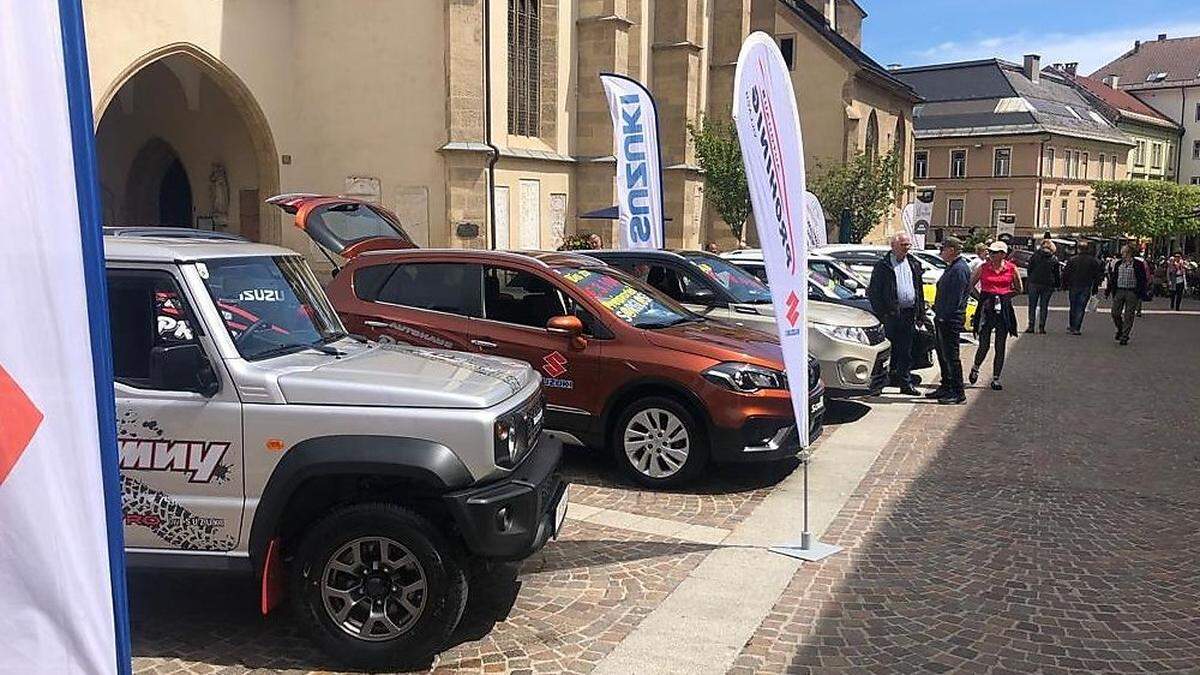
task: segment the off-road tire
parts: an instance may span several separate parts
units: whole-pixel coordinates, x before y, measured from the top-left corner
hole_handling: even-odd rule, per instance
[[[319,645],[340,662],[352,667],[368,670],[402,670],[427,667],[432,658],[446,643],[461,617],[468,596],[468,582],[460,556],[446,541],[429,521],[409,509],[391,503],[363,503],[336,509],[311,526],[302,539],[289,571],[291,603],[299,624],[308,631]],[[423,608],[415,622],[396,637],[380,641],[371,641],[350,635],[330,615],[322,595],[321,575],[334,554],[354,541],[371,537],[382,537],[406,547],[423,570],[426,586]]]
[[[628,476],[641,485],[651,488],[668,488],[689,482],[700,474],[709,461],[709,445],[703,426],[685,406],[670,397],[650,396],[633,401],[617,417],[610,441],[610,449],[617,463]],[[680,468],[671,475],[659,477],[648,475],[637,467],[626,451],[626,434],[632,421],[646,411],[665,411],[681,423],[687,435],[688,444],[687,459]]]

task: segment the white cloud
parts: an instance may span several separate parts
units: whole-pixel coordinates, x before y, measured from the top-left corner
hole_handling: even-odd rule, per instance
[[[999,58],[1020,63],[1025,54],[1034,53],[1041,55],[1043,65],[1062,62],[1079,62],[1079,73],[1088,74],[1113,60],[1132,48],[1135,40],[1147,41],[1155,39],[1160,32],[1173,37],[1200,35],[1200,23],[1180,23],[1171,25],[1133,27],[1085,33],[1072,33],[1053,32],[1040,34],[1028,31],[1002,36],[992,36],[969,40],[944,42],[928,49],[912,52],[913,61],[924,63],[941,63],[976,59]]]

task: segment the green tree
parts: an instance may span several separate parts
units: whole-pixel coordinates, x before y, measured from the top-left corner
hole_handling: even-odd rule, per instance
[[[901,159],[894,149],[885,155],[876,158],[862,152],[846,163],[830,165],[818,163],[808,187],[816,195],[825,211],[837,221],[843,212],[849,211],[851,219],[851,240],[857,244],[878,225],[894,202],[901,180]]]
[[[742,244],[745,224],[751,212],[750,194],[735,125],[731,121],[713,120],[703,116],[697,124],[688,123],[687,128],[691,139],[695,147],[699,164],[704,172],[704,194],[722,219],[727,224],[738,243]]]
[[[1157,237],[1200,232],[1200,220],[1185,218],[1200,208],[1200,186],[1184,186],[1168,181],[1122,180],[1118,181],[1097,181],[1092,184],[1096,201],[1095,226],[1103,233],[1110,236]]]

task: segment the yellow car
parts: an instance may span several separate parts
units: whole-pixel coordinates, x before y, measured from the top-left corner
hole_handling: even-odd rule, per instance
[[[973,298],[969,298],[966,309],[966,319],[964,325],[964,330],[968,330],[972,324],[977,307],[977,301]],[[923,284],[923,295],[926,302],[927,306],[932,307],[936,297],[936,286],[932,284]]]

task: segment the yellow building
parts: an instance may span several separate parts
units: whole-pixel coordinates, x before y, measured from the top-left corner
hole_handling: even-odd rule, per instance
[[[840,161],[864,149],[912,148],[912,92],[858,50],[864,12],[851,0],[615,0],[187,0],[84,0],[105,223],[114,225],[173,224],[218,229],[310,252],[310,243],[261,200],[278,192],[313,191],[356,195],[394,209],[419,245],[462,247],[552,248],[576,230],[598,231],[611,242],[612,223],[579,220],[579,214],[616,203],[611,125],[598,73],[623,72],[644,81],[656,95],[660,116],[670,246],[696,246],[729,232],[706,208],[686,124],[706,114],[728,118],[734,65],[741,42],[752,29],[772,31],[792,60],[810,162]],[[494,184],[494,208],[489,208],[489,181]]]
[[[1040,57],[1029,55],[1022,66],[994,59],[900,69],[892,73],[913,86],[926,100],[916,111],[916,143],[914,181],[937,188],[932,220],[933,242],[947,234],[1002,234],[1001,214],[1013,214],[1016,219],[1012,234],[1018,237],[1042,236],[1047,231],[1063,233],[1092,230],[1096,210],[1091,181],[1123,179],[1127,176],[1127,160],[1134,142],[1098,112],[1061,71],[1040,68]]]

